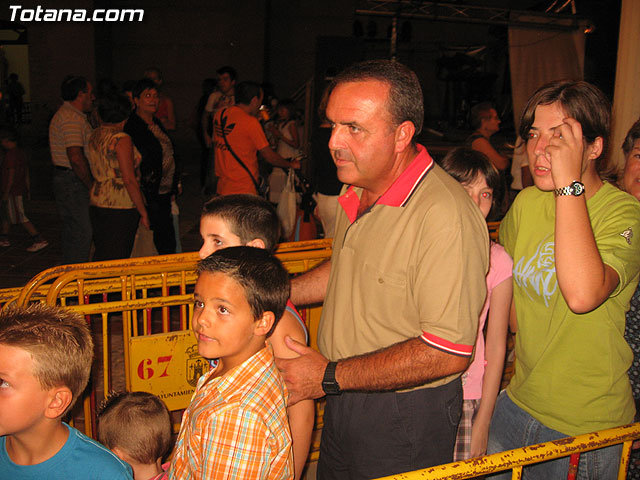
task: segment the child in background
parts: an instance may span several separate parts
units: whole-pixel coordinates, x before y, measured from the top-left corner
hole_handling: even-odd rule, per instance
[[[283,158],[290,159],[299,157],[301,153],[298,126],[295,116],[295,103],[289,99],[284,99],[278,103],[277,112],[277,119],[275,123],[270,124],[269,132],[277,142],[276,152]],[[279,202],[281,193],[284,187],[287,177],[285,169],[278,167],[274,167],[272,172],[269,177],[269,201],[275,204]]]
[[[202,260],[217,250],[227,247],[243,245],[266,249],[270,254],[275,251],[280,235],[280,223],[275,209],[266,200],[254,195],[237,194],[217,197],[207,202],[203,209],[200,224],[200,231],[203,242],[199,255]],[[287,408],[292,437],[296,480],[301,477],[309,451],[315,415],[314,400],[305,400]],[[288,299],[285,312],[267,342],[273,347],[276,358],[293,358],[299,356],[285,345],[284,339],[287,335],[301,343],[308,344],[308,334],[304,322],[292,303]]]
[[[462,377],[464,397],[462,417],[459,424],[454,455],[454,462],[480,456],[486,453],[490,423],[501,382],[504,365],[507,332],[512,295],[512,260],[503,247],[492,241],[490,247],[490,267],[486,278],[487,284],[487,297],[480,316],[474,359]],[[458,148],[449,152],[441,162],[442,168],[460,183],[478,206],[486,219],[494,203],[493,191],[499,187],[500,178],[498,173],[483,153],[466,148]],[[488,312],[486,346],[483,331]]]
[[[103,446],[61,421],[84,390],[89,378],[93,356],[93,343],[85,320],[79,315],[64,309],[37,303],[25,308],[5,308],[0,315],[0,477],[8,479],[53,479],[132,480],[131,468]]]
[[[32,238],[32,243],[26,250],[33,253],[43,249],[49,244],[36,229],[26,216],[24,212],[23,197],[28,191],[27,163],[24,151],[18,147],[16,131],[7,129],[0,131],[0,144],[5,152],[5,157],[1,167],[2,191],[2,222],[0,238],[0,247],[10,247],[8,236],[10,225],[20,223]]]
[[[199,354],[208,359],[215,359],[211,370],[200,377],[190,404],[184,414],[169,474],[170,478],[185,480],[197,478],[234,479],[293,479],[293,459],[285,399],[287,394],[284,382],[275,364],[272,347],[264,343],[277,324],[284,311],[290,292],[288,272],[277,259],[264,250],[250,247],[231,247],[216,252],[200,262],[197,267],[198,277],[195,287],[192,327],[196,336]]]
[[[168,463],[163,466],[162,459],[169,452],[172,442],[172,427],[169,413],[164,403],[155,395],[145,392],[124,392],[109,396],[102,406],[101,410],[98,414],[98,439],[122,460],[126,462],[132,467],[135,480],[167,480],[165,471],[168,467]]]

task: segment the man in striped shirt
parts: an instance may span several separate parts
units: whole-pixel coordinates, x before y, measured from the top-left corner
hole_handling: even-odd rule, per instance
[[[63,229],[62,236],[63,264],[69,264],[89,261],[92,232],[89,214],[89,191],[93,182],[85,152],[92,129],[85,114],[91,111],[94,98],[91,83],[81,76],[68,76],[62,81],[61,94],[64,102],[52,119],[49,129],[49,138],[52,161],[54,166],[53,189]]]

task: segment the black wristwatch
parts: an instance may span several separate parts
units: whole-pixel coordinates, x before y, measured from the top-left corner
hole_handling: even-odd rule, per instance
[[[341,393],[340,387],[335,377],[337,362],[329,362],[325,370],[323,379],[322,384],[322,388],[326,395],[337,395]]]
[[[583,194],[585,189],[584,184],[576,180],[574,180],[570,185],[560,188],[554,190],[555,196],[579,196]]]

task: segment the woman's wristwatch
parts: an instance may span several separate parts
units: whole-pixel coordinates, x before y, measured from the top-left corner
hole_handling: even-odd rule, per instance
[[[560,188],[554,189],[555,196],[579,196],[583,194],[585,190],[584,184],[576,180],[574,180],[570,185]]]

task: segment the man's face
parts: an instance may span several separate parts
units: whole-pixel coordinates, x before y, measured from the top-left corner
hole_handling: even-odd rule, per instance
[[[640,200],[640,139],[635,141],[631,150],[625,157],[625,165],[623,183],[625,191]]]
[[[82,101],[81,102],[82,111],[86,113],[91,111],[93,105],[94,97],[92,89],[92,84],[89,82],[87,82],[87,91],[82,93],[82,91],[78,94],[78,98]]]
[[[40,424],[45,421],[44,413],[49,402],[52,398],[50,392],[44,390],[33,373],[34,369],[34,361],[30,353],[22,348],[0,344],[0,436],[9,435],[14,435],[36,430]]]
[[[354,185],[376,193],[381,186],[387,185],[390,175],[392,177],[395,158],[395,128],[387,108],[387,103],[390,87],[387,83],[375,80],[339,84],[332,92],[326,110],[326,116],[332,126],[332,133],[329,143],[329,148],[337,168],[338,178],[344,183]]]
[[[259,110],[263,100],[264,94],[262,90],[260,90],[260,93],[258,97],[253,97],[250,104],[250,114],[257,117],[258,116]]]
[[[218,85],[222,93],[228,96],[232,91],[235,84],[235,80],[232,80],[228,72],[218,75]]]
[[[243,244],[239,236],[233,233],[229,227],[229,223],[219,216],[215,215],[206,215],[201,217],[200,226],[200,233],[203,243],[199,253],[200,259],[204,259],[219,249],[235,246],[242,246]]]

